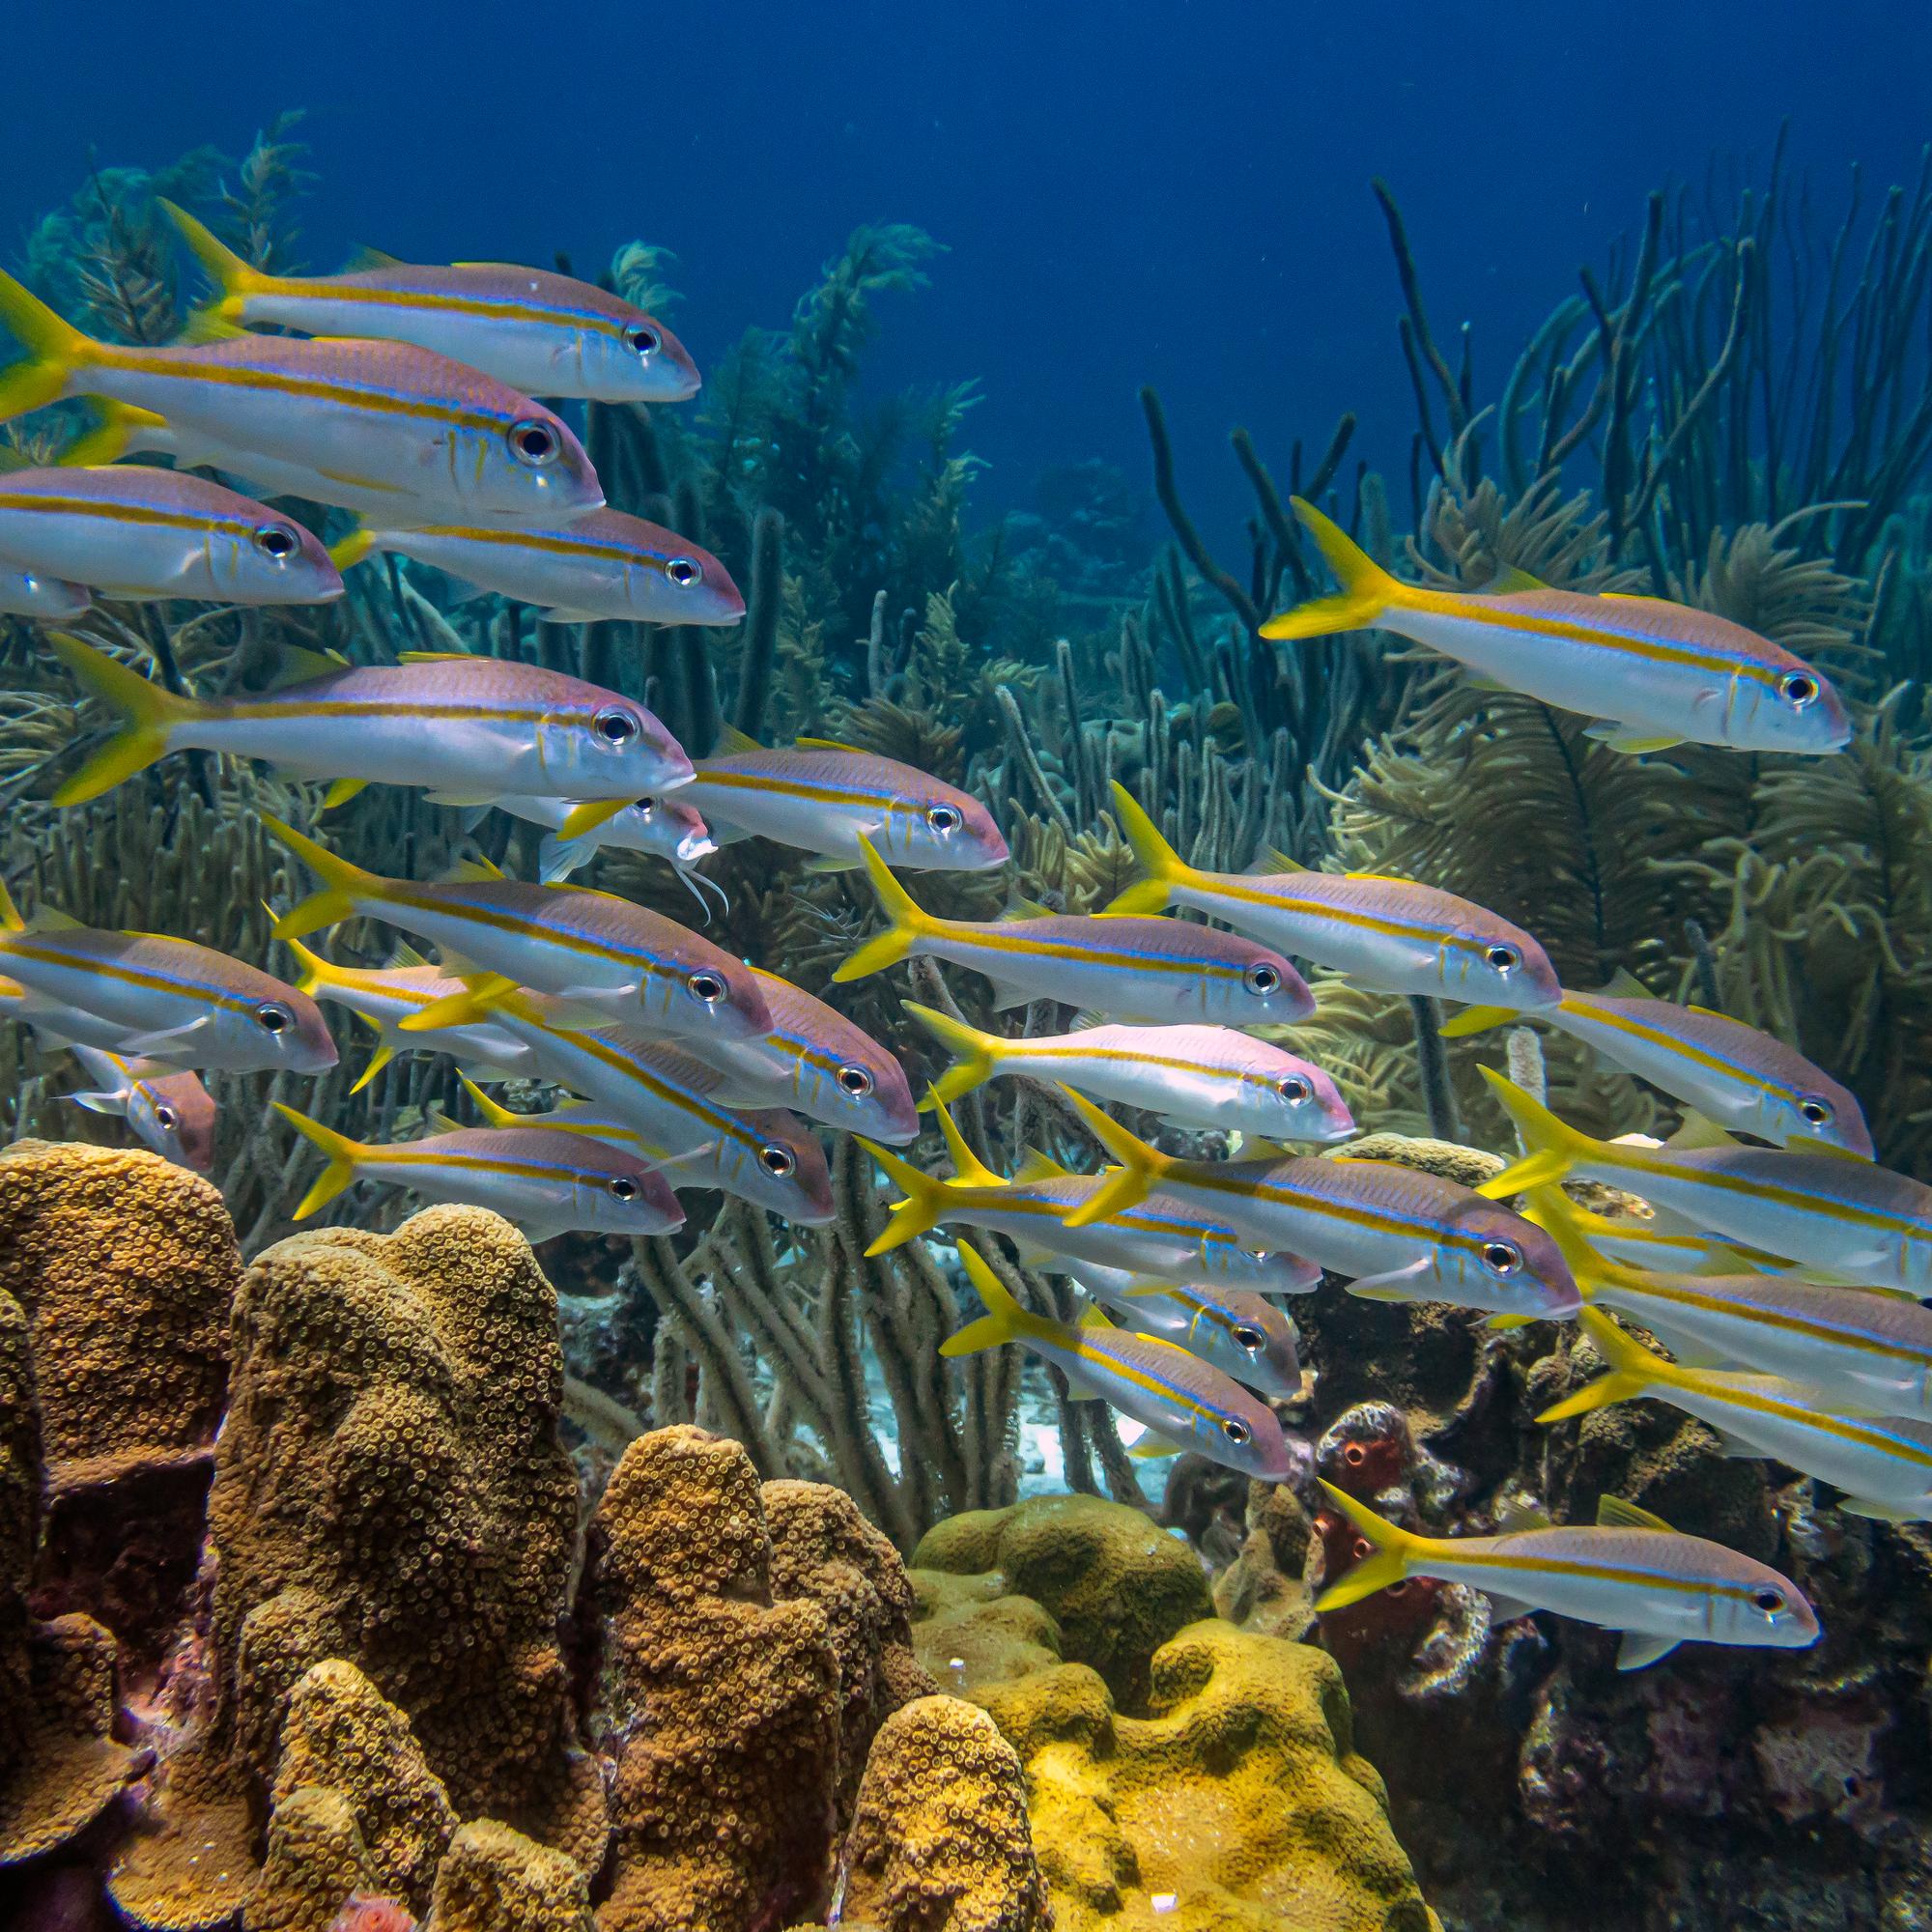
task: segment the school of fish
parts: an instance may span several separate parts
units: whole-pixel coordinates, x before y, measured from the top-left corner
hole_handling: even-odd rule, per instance
[[[1278,1301],[1334,1278],[1365,1299],[1445,1302],[1494,1322],[1579,1321],[1607,1370],[1541,1418],[1655,1399],[1845,1492],[1842,1508],[1901,1520],[1932,1517],[1932,1188],[1880,1167],[1856,1097],[1787,1045],[1731,1018],[1656,998],[1634,981],[1566,990],[1535,936],[1482,907],[1414,881],[1310,870],[1276,853],[1240,875],[1187,865],[1143,801],[1116,783],[1115,816],[1143,875],[1097,916],[1023,905],[983,923],[932,915],[895,872],[998,868],[1009,852],[986,801],[898,762],[820,739],[766,748],[730,732],[695,756],[635,698],[533,666],[490,657],[407,652],[379,665],[292,650],[269,690],[205,697],[150,675],[116,632],[44,631],[45,646],[117,724],[53,794],[74,806],[182,751],[257,760],[327,787],[325,811],[370,784],[412,786],[474,823],[494,809],[545,828],[537,882],[474,862],[428,881],[367,871],[295,825],[267,821],[316,889],[274,920],[293,981],[181,936],[89,929],[46,907],[25,920],[0,882],[0,1013],[71,1049],[87,1077],[73,1103],[121,1116],[156,1152],[206,1172],[217,1124],[204,1071],[321,1074],[337,1063],[325,1003],[375,1031],[364,1085],[398,1054],[449,1054],[482,1125],[437,1118],[420,1139],[365,1146],[277,1101],[326,1161],[297,1219],[361,1180],[497,1209],[538,1240],[572,1230],[661,1236],[681,1226],[680,1188],[720,1188],[801,1226],[835,1218],[824,1132],[858,1135],[898,1195],[871,1254],[949,1229],[984,1311],[943,1344],[946,1356],[1017,1342],[1142,1427],[1137,1454],[1189,1449],[1264,1481],[1289,1478],[1297,1457],[1269,1401],[1300,1388],[1296,1327]],[[335,276],[269,275],[171,206],[181,238],[216,288],[184,342],[156,348],[92,341],[2,274],[0,320],[23,353],[0,373],[0,421],[83,398],[95,420],[53,467],[0,469],[0,610],[47,626],[85,626],[98,600],[326,605],[368,558],[399,555],[560,621],[735,626],[746,604],[719,558],[674,532],[609,507],[588,455],[550,400],[674,404],[701,385],[685,346],[643,309],[569,276],[497,264],[412,266],[379,257]],[[1821,672],[1741,626],[1668,601],[1562,591],[1508,572],[1474,593],[1402,582],[1314,506],[1293,504],[1341,588],[1266,623],[1270,640],[1379,628],[1454,658],[1478,676],[1592,718],[1591,735],[1634,755],[1681,743],[1832,754],[1850,738],[1846,706]],[[1249,1029],[1293,1027],[1315,1010],[1308,965],[1375,990],[1459,1003],[1451,1037],[1516,1021],[1558,1027],[1681,1103],[1686,1126],[1665,1145],[1591,1140],[1492,1073],[1524,1153],[1484,1188],[1332,1152],[1357,1126],[1329,1073]],[[1647,1665],[1683,1640],[1791,1648],[1818,1638],[1818,1618],[1788,1578],[1609,1496],[1592,1525],[1507,1515],[1492,1535],[1428,1539],[1330,1489],[1361,1554],[1317,1604],[1325,1613],[1416,1574],[1487,1591],[1499,1618],[1544,1609],[1622,1632],[1621,1667]],[[952,1060],[926,1096],[952,1160],[946,1179],[908,1158],[923,1111],[898,1058],[813,994],[656,911],[567,881],[606,847],[663,859],[709,915],[707,857],[753,836],[867,879],[884,922],[831,976],[843,983],[926,956],[986,980],[996,1012],[1048,1002],[1080,1015],[1065,1032],[990,1033],[923,1002],[905,1011]],[[1009,1178],[975,1152],[949,1103],[1002,1079],[1055,1087],[1108,1160],[1082,1174],[1033,1149]],[[354,918],[400,934],[387,966],[347,964],[307,942]],[[1233,1139],[1222,1158],[1162,1152],[1100,1103]],[[1077,1322],[1038,1310],[992,1236],[1079,1291]],[[1568,1178],[1614,1181],[1652,1204],[1652,1223],[1589,1214],[1562,1189]],[[514,1113],[481,1089],[513,1077],[558,1090],[550,1111]],[[329,543],[263,498],[327,505],[347,521]],[[1664,1356],[1616,1324],[1614,1309],[1665,1341]]]

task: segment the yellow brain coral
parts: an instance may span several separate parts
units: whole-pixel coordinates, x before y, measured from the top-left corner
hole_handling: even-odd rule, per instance
[[[1353,1750],[1350,1710],[1339,1668],[1327,1654],[1205,1616],[1173,1621],[1187,1595],[1171,1551],[1192,1554],[1122,1506],[1081,1497],[1075,1510],[1043,1511],[1036,1504],[937,1526],[915,1554],[915,1564],[942,1558],[956,1572],[992,1554],[1002,1561],[982,1575],[914,1573],[924,1617],[913,1629],[922,1657],[941,1681],[985,1707],[1024,1766],[1034,1845],[1063,1932],[1432,1932],[1435,1924],[1390,1826],[1380,1778]],[[1015,1594],[1024,1578],[1052,1592],[1037,1603]],[[1058,1552],[1039,1548],[1058,1521],[1068,1529]],[[1151,1643],[1138,1658],[1128,1650],[1128,1632]],[[1107,1615],[1109,1591],[1122,1607]]]

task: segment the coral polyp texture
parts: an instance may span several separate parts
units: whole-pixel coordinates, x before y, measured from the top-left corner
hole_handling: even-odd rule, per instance
[[[914,1582],[931,1614],[913,1627],[928,1666],[950,1688],[984,1706],[1023,1765],[1033,1838],[1063,1932],[1172,1926],[1178,1932],[1255,1932],[1285,1925],[1336,1927],[1338,1932],[1429,1932],[1435,1925],[1390,1823],[1384,1785],[1354,1748],[1349,1700],[1335,1661],[1308,1646],[1241,1631],[1211,1615],[1199,1569],[1184,1545],[1123,1506],[1079,1498],[1070,1505],[1032,1504],[939,1526],[916,1553]],[[1134,1612],[1148,1601],[1163,1606],[1151,1618]],[[1198,1600],[1181,1585],[1190,1569]]]

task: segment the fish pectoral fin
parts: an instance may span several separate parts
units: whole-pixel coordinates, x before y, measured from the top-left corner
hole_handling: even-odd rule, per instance
[[[1098,1388],[1078,1373],[1063,1369],[1069,1400],[1078,1403],[1107,1401],[1106,1393]]]
[[[1411,1302],[1433,1298],[1424,1291],[1422,1278],[1431,1273],[1431,1264],[1426,1259],[1381,1274],[1359,1278],[1345,1285],[1347,1293],[1359,1298],[1389,1302]]]
[[[802,869],[810,873],[822,874],[838,873],[860,869],[864,862],[856,856],[816,855],[804,862]]]
[[[1615,720],[1600,720],[1585,728],[1585,737],[1624,753],[1637,755],[1671,748],[1684,742],[1681,736],[1652,731]]]
[[[1932,1518],[1932,1497],[1921,1497],[1905,1502],[1847,1496],[1840,1499],[1837,1505],[1839,1512],[1872,1520],[1895,1522],[1905,1522],[1922,1520]]]
[[[342,778],[331,782],[325,795],[322,806],[324,811],[332,810],[347,803],[368,786],[369,781],[361,779]]]
[[[126,1097],[120,1094],[100,1091],[74,1092],[61,1097],[89,1111],[109,1115],[125,1115],[127,1111]]]
[[[1519,1599],[1487,1589],[1484,1593],[1489,1599],[1492,1623],[1497,1624],[1505,1623],[1534,1613],[1536,1606]]]
[[[607,620],[605,613],[563,608],[552,607],[539,612],[539,622],[555,625],[599,623]]]
[[[1681,1639],[1634,1631],[1624,1633],[1617,1656],[1616,1666],[1621,1673],[1642,1669],[1658,1662],[1677,1647]]]
[[[1030,1005],[1037,996],[1030,991],[994,980],[992,1009],[996,1011],[1005,1011]]]
[[[1188,1446],[1151,1430],[1128,1449],[1127,1453],[1133,1459],[1146,1461],[1167,1459],[1188,1452]]]
[[[130,1037],[120,1043],[116,1050],[125,1056],[131,1057],[159,1053],[165,1058],[164,1049],[185,1043],[190,1037],[212,1025],[212,1015],[204,1014],[180,1026],[157,1030]]]
[[[1762,1460],[1764,1454],[1762,1450],[1731,1432],[1712,1424],[1706,1423],[1718,1436],[1721,1446],[1721,1453],[1725,1459],[1749,1460]]]

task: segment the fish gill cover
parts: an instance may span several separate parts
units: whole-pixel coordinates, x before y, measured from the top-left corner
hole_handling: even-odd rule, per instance
[[[40,1925],[536,1928],[1458,1926],[1574,1924],[1577,1875],[1615,1926],[1902,1923],[1932,1861],[1924,1658],[1932,1641],[1932,721],[1925,713],[1932,182],[1833,195],[1778,141],[1758,169],[1634,196],[1632,228],[1574,282],[1535,270],[1545,312],[1443,323],[1449,231],[1380,179],[1353,205],[1340,302],[1373,302],[1384,366],[1333,428],[1264,397],[1217,456],[1190,369],[1152,350],[1095,454],[1014,439],[998,385],[1073,367],[1049,306],[946,380],[965,261],[914,223],[831,220],[788,319],[744,329],[694,250],[640,239],[543,268],[335,254],[337,141],[285,113],[242,156],[90,168],[0,279],[0,1915]]]

